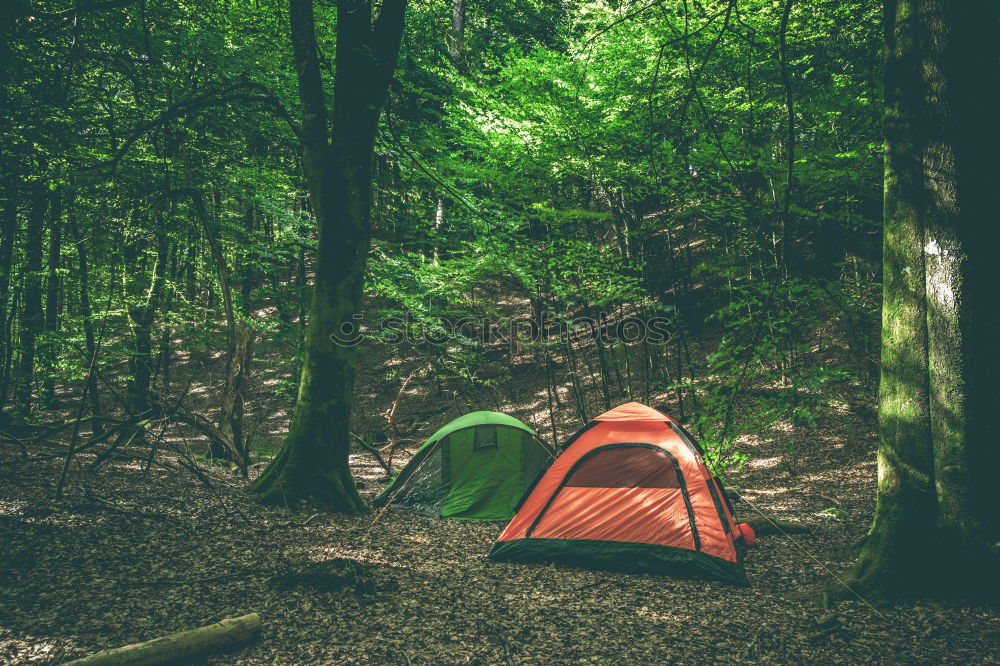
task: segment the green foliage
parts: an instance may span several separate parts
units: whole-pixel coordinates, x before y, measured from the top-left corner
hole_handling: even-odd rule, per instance
[[[500,3],[467,0],[458,60],[449,52],[450,12],[447,3],[412,2],[399,65],[379,130],[366,322],[369,343],[389,345],[402,370],[385,380],[398,383],[415,366],[461,386],[502,387],[509,370],[482,341],[482,324],[455,326],[454,321],[488,321],[503,329],[530,310],[554,322],[603,313],[607,319],[665,317],[672,335],[666,345],[629,345],[610,336],[601,345],[566,347],[558,337],[524,349],[544,361],[552,384],[571,385],[580,418],[627,397],[666,401],[703,439],[717,468],[745,463],[737,443],[745,434],[816,430],[832,398],[853,377],[873,387],[881,214],[880,5],[872,0],[795,2],[788,21],[787,91],[779,60],[781,6],[769,0],[637,3],[522,0]],[[220,272],[208,243],[210,233],[219,243],[237,314],[282,359],[268,390],[284,401],[295,395],[315,239],[295,129],[298,105],[284,6],[207,2],[194,6],[159,0],[87,11],[78,22],[55,18],[65,7],[42,1],[37,21],[19,17],[4,32],[8,61],[2,91],[4,199],[14,201],[16,232],[28,216],[31,183],[65,194],[64,224],[73,216],[89,253],[91,322],[103,337],[99,369],[125,368],[137,358],[135,318],[149,307],[151,340],[208,364],[226,345]],[[68,385],[83,380],[88,362],[74,240],[64,232],[60,323],[37,343],[58,353],[46,371]],[[9,264],[12,288],[4,291],[3,365],[11,365],[21,320],[14,294],[24,279],[25,250],[16,242]],[[317,3],[318,38],[327,86],[332,85],[335,10]],[[794,158],[788,178],[788,92],[793,102]],[[161,373],[153,388],[171,390],[155,349],[144,353]],[[197,212],[193,196],[204,198],[207,220]],[[556,391],[554,408],[567,406]]]

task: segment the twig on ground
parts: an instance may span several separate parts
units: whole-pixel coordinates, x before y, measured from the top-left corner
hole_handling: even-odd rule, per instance
[[[271,526],[271,529],[278,529],[290,527],[303,527],[309,524],[314,519],[321,515],[315,512],[302,522],[290,521],[275,524]]]
[[[178,460],[178,463],[197,477],[202,483],[216,498],[226,515],[237,515],[247,526],[251,525],[250,521],[242,511],[237,504],[234,511],[230,511],[226,504],[217,490],[194,460],[191,459],[188,453],[182,450],[179,446],[172,444],[171,448],[181,456],[182,460]],[[181,439],[187,444],[186,437]]]
[[[377,448],[369,444],[357,434],[351,432],[350,435],[367,451],[373,456],[388,476],[392,476],[391,467],[382,456]]]

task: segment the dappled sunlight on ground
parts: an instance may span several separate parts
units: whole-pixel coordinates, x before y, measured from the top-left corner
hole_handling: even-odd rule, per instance
[[[827,461],[816,451],[802,453],[803,474],[793,478],[782,465],[746,469],[737,479],[741,494],[771,516],[810,524],[812,531],[789,540],[779,535],[763,535],[745,558],[750,587],[664,576],[625,574],[568,567],[490,562],[484,556],[504,525],[428,518],[394,510],[354,517],[287,512],[253,504],[238,477],[220,468],[203,468],[213,491],[176,466],[160,468],[154,484],[130,462],[92,474],[73,468],[65,502],[54,504],[47,497],[61,460],[24,466],[15,484],[5,476],[0,491],[7,514],[0,514],[0,537],[15,529],[18,540],[0,539],[0,561],[18,587],[0,586],[0,653],[15,664],[58,651],[62,659],[255,611],[264,617],[264,640],[238,653],[208,659],[209,664],[307,663],[393,663],[436,663],[505,663],[509,651],[514,663],[662,663],[664,656],[681,663],[710,663],[723,653],[745,663],[915,663],[946,654],[950,663],[986,658],[983,641],[1000,636],[1000,621],[992,611],[926,601],[887,609],[879,619],[857,601],[840,602],[841,631],[817,643],[809,638],[820,609],[790,594],[831,584],[828,572],[798,549],[806,548],[827,567],[842,572],[850,564],[837,554],[855,543],[868,527],[874,483],[870,452],[855,459]],[[382,472],[366,454],[351,458],[359,478]],[[752,454],[777,459],[776,444],[761,442]],[[366,477],[362,493],[369,499],[384,486]],[[86,500],[84,483],[98,490],[105,501]],[[754,514],[740,497],[734,499],[739,516]],[[835,499],[842,514],[822,513],[833,504],[816,492]]]

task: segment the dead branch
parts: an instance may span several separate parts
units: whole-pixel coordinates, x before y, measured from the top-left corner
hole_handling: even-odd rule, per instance
[[[368,443],[358,435],[352,432],[349,434],[367,451],[373,456],[388,476],[392,475],[391,467],[387,461],[382,456],[379,449]]]

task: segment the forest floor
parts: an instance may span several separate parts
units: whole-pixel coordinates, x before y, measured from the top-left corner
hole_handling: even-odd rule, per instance
[[[745,558],[749,587],[663,576],[624,574],[551,566],[496,563],[483,558],[503,525],[426,518],[396,511],[352,517],[290,513],[252,503],[240,479],[222,468],[204,469],[204,483],[167,454],[145,471],[141,455],[85,474],[86,455],[72,469],[63,501],[51,501],[62,459],[7,466],[20,455],[15,447],[0,446],[0,586],[0,664],[61,663],[97,650],[152,638],[256,611],[263,617],[263,640],[236,652],[212,657],[207,664],[377,663],[381,664],[650,663],[1000,663],[1000,618],[996,610],[968,602],[912,601],[874,610],[858,599],[838,602],[839,627],[823,634],[815,623],[825,612],[812,599],[848,568],[851,553],[871,521],[874,491],[872,427],[846,410],[826,417],[817,429],[825,438],[800,447],[794,466],[788,465],[780,440],[743,442],[752,461],[738,477],[737,514],[754,515],[748,501],[771,517],[799,521],[811,527],[805,534],[762,536]],[[383,471],[364,455],[352,460],[364,494],[370,498],[384,485]]]
[[[151,465],[146,451],[132,446],[120,457],[92,472],[93,452],[78,455],[69,471],[63,500],[52,500],[66,449],[65,440],[33,447],[25,464],[19,446],[0,441],[0,664],[63,663],[97,650],[137,642],[256,611],[263,619],[263,638],[254,645],[209,659],[216,664],[448,664],[857,663],[1000,663],[1000,613],[970,601],[910,601],[875,610],[857,597],[835,603],[839,622],[827,632],[816,621],[828,614],[815,599],[846,573],[872,518],[875,490],[875,419],[862,387],[845,385],[843,401],[832,404],[809,430],[786,428],[743,438],[737,443],[750,462],[730,479],[738,518],[795,520],[809,527],[806,533],[762,535],[746,556],[747,588],[718,582],[489,561],[485,556],[504,525],[427,518],[393,510],[354,517],[294,512],[257,505],[235,473],[189,457],[205,447],[180,426],[150,432],[162,445]],[[361,360],[352,429],[370,442],[386,441],[386,414],[395,404],[397,431],[411,448],[450,419],[472,409],[503,409],[552,439],[563,441],[579,427],[567,381],[559,385],[562,406],[549,413],[544,367],[530,350],[486,352],[504,372],[496,381],[475,383],[420,373],[427,360],[368,344]],[[288,426],[291,381],[287,349],[261,346],[248,404],[248,425],[257,457],[276,451]],[[220,357],[177,354],[174,390],[188,396],[186,407],[211,417],[222,380]],[[373,498],[386,484],[385,472],[366,454],[356,454],[351,462],[363,496]],[[659,393],[644,398],[681,416],[670,395]],[[79,397],[65,392],[61,417],[71,419]],[[591,416],[604,409],[602,404],[587,404]]]

